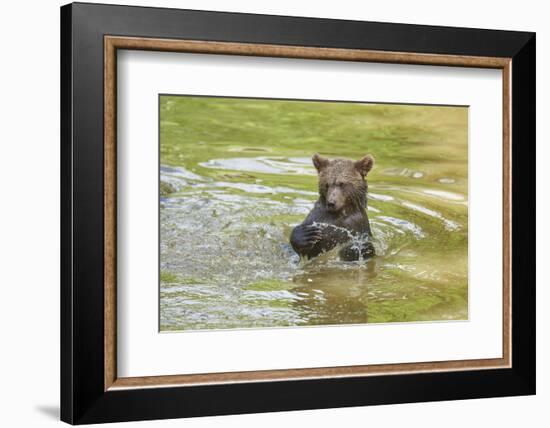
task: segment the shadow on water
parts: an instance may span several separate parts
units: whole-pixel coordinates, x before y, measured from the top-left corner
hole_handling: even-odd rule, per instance
[[[339,263],[347,265],[347,269],[336,267],[321,266],[317,269],[295,275],[291,280],[299,285],[292,290],[305,298],[299,300],[294,303],[296,310],[307,315],[309,325],[340,324],[345,317],[354,323],[368,323],[368,282],[376,276],[376,268],[377,258],[368,261],[355,263],[343,262]]]
[[[378,163],[369,179],[369,213],[377,256],[369,261],[342,262],[334,250],[311,261],[300,261],[288,243],[289,231],[307,215],[317,196],[316,174],[309,157],[316,150],[330,154],[324,141],[302,142],[309,136],[287,137],[295,130],[298,119],[308,122],[322,121],[325,112],[313,103],[288,103],[283,110],[269,102],[242,100],[195,99],[191,97],[162,97],[161,102],[161,279],[161,330],[184,330],[267,327],[467,319],[467,139],[467,117],[461,109],[418,107],[359,105],[333,106],[330,118],[344,108],[338,119],[349,126],[337,135],[344,140],[358,126],[366,136],[357,143],[331,143],[343,157],[358,158],[366,153],[374,153]],[[412,124],[420,116],[429,119],[434,129]],[[380,127],[368,124],[373,116],[391,130],[381,134]],[[269,141],[269,133],[282,129],[276,143]],[[246,117],[241,126],[228,130],[229,124]],[[451,162],[445,160],[454,152],[458,160]],[[211,110],[217,111],[215,116],[206,114]]]

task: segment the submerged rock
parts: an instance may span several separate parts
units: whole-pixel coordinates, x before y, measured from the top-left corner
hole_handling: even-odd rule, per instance
[[[160,195],[162,196],[166,196],[177,191],[176,187],[174,185],[170,183],[165,181],[161,181],[160,184]]]

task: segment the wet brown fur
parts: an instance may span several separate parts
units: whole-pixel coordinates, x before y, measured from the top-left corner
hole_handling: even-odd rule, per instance
[[[368,188],[364,176],[356,166],[355,162],[345,159],[337,159],[330,161],[318,170],[319,176],[319,190],[320,200],[325,204],[327,200],[327,193],[336,189],[340,190],[336,196],[340,198],[343,208],[348,210],[359,210],[366,207],[366,197]]]
[[[328,159],[316,153],[311,160],[318,171],[319,185],[319,198],[314,207],[302,224],[298,225],[291,234],[291,243],[293,247],[301,256],[310,258],[333,248],[350,240],[349,236],[344,232],[331,227],[320,229],[315,225],[321,223],[336,226],[347,230],[357,236],[372,235],[366,209],[368,185],[365,178],[375,162],[372,156],[368,155],[357,161],[345,159]],[[344,248],[340,252],[340,256],[347,260],[360,258],[359,252]],[[367,257],[375,254],[371,243],[366,249],[361,249],[361,255]]]

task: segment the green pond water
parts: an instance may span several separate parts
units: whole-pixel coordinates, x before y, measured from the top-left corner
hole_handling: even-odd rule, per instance
[[[466,107],[450,107],[264,100],[174,96],[160,96],[160,329],[164,331],[450,320],[468,319],[468,249],[468,112]],[[317,175],[310,158],[316,151],[326,156],[357,159],[369,153],[377,160],[369,176],[368,210],[377,256],[366,262],[341,262],[335,250],[310,261],[300,261],[287,241],[293,227],[304,219],[317,197]]]

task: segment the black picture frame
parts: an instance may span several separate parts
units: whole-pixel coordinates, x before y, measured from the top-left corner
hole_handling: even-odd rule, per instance
[[[76,3],[61,7],[61,420],[76,424],[292,410],[535,394],[535,97],[535,33],[276,16]],[[104,35],[358,49],[436,54],[502,57],[512,58],[512,262],[512,368],[461,371],[244,383],[104,391],[104,221],[103,81]]]

